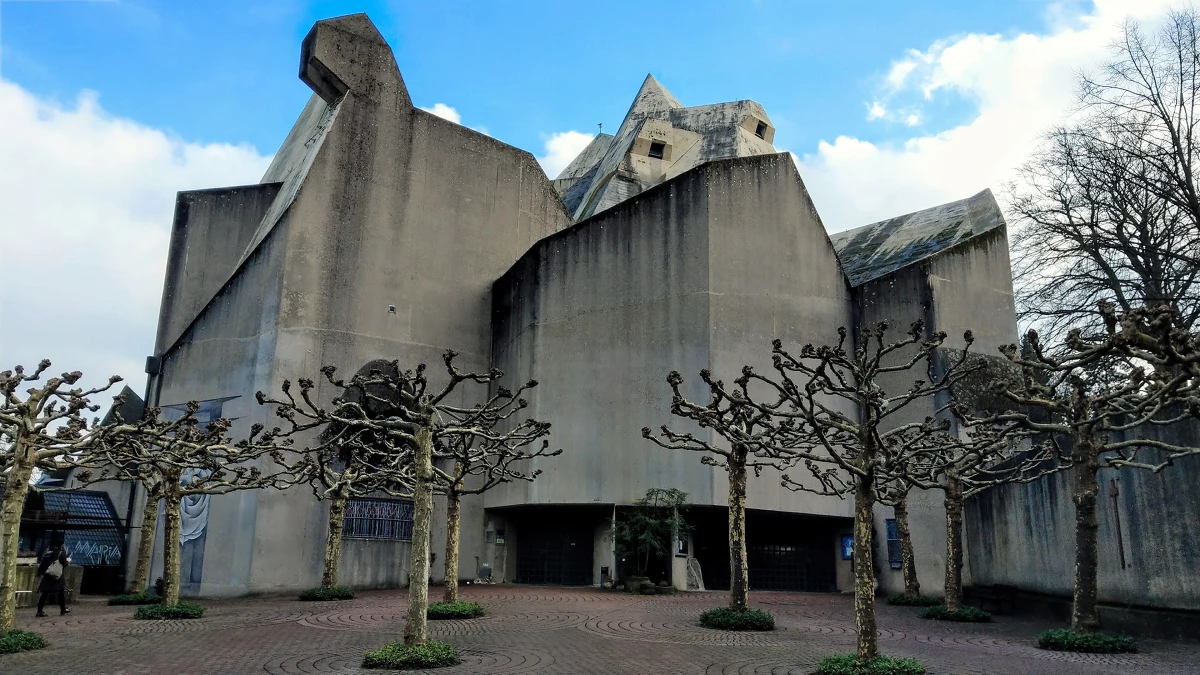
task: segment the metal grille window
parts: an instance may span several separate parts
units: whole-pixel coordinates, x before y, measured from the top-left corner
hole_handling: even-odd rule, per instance
[[[889,564],[892,569],[902,569],[902,557],[900,541],[897,524],[895,519],[886,519],[886,535]]]
[[[409,500],[363,498],[347,500],[344,521],[343,538],[386,540],[411,540],[413,524],[413,502]]]

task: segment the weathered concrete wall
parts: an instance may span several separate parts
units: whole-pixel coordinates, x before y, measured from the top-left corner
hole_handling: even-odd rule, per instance
[[[927,334],[941,330],[949,334],[945,346],[961,350],[964,330],[972,330],[976,340],[971,350],[981,354],[996,355],[1000,346],[1016,340],[1016,325],[1005,227],[1001,227],[944,251],[927,260],[872,281],[856,289],[860,328],[884,320],[890,321],[889,343],[900,338],[915,319],[924,320]],[[944,496],[940,490],[913,490],[909,495],[909,515],[919,579],[924,594],[939,595],[944,587],[946,544]],[[887,594],[903,591],[902,571],[888,566],[885,521],[893,516],[891,507],[876,507],[876,557],[881,587]],[[941,401],[927,400],[917,402],[891,420],[895,424],[917,421],[932,414]],[[882,384],[887,391],[905,391],[921,373],[896,373]],[[965,585],[971,583],[973,570],[968,563],[962,572]]]
[[[530,415],[551,422],[553,443],[564,448],[564,455],[538,463],[545,472],[534,484],[512,484],[488,494],[488,507],[527,503],[630,503],[652,487],[675,487],[688,493],[691,503],[724,506],[727,502],[726,473],[701,464],[698,454],[663,450],[640,438],[641,427],[689,429],[687,424],[671,416],[667,371],[682,372],[688,397],[706,401],[707,390],[697,374],[705,367],[731,383],[746,364],[770,368],[770,340],[777,335],[795,343],[814,339],[850,321],[849,291],[828,240],[793,165],[785,154],[713,162],[684,174],[537,244],[494,286],[494,363],[519,380],[535,377],[545,383],[530,395]],[[848,514],[847,504],[781,488],[777,474],[768,472],[750,482],[749,503],[752,507],[838,515]]]
[[[180,192],[177,199],[159,320],[157,352],[170,346],[229,278],[264,215],[279,191],[281,183],[267,183],[249,186]]]
[[[342,559],[339,566],[339,581],[341,585],[357,588],[396,588],[406,586],[409,582],[411,542],[405,541],[377,541],[357,539],[344,539],[342,546]]]
[[[788,349],[797,350],[806,343],[828,343],[836,340],[836,327],[850,325],[853,317],[849,288],[823,225],[789,155],[777,154],[722,161],[699,170],[708,176],[709,284],[709,368],[730,386],[748,364],[764,375],[773,376],[771,340],[779,337]],[[780,472],[765,468],[760,477],[748,476],[747,508],[844,516],[853,514],[848,502],[782,489]],[[713,491],[707,503],[727,504],[728,483],[726,471],[714,470]],[[751,388],[758,400],[773,400],[774,391]],[[710,442],[725,444],[712,430],[707,431]],[[659,388],[668,404],[670,391],[664,382]],[[681,370],[687,379],[698,379],[698,372]],[[791,472],[792,478],[804,479],[804,469]],[[677,426],[670,418],[664,418],[662,423]]]
[[[490,366],[490,285],[536,240],[569,224],[569,219],[540,167],[530,154],[412,107],[390,50],[371,26],[339,18],[328,31],[321,23],[306,41],[306,50],[327,60],[324,65],[350,87],[291,211],[278,348],[275,354],[275,380],[313,374],[325,363],[352,372],[375,358],[398,359],[407,366],[428,363],[432,387],[446,381],[440,354],[451,347],[461,353],[456,363],[462,369],[484,370]],[[259,512],[259,530],[290,529],[311,498],[298,492],[265,496]],[[255,587],[294,586],[295,568],[281,563],[288,545],[269,549],[261,536],[255,551]],[[478,499],[464,502],[461,559],[472,565],[482,538],[482,512]],[[433,567],[435,580],[443,578],[444,505],[439,499],[431,549],[439,556]],[[458,401],[465,403],[486,395],[486,389],[464,385]],[[324,45],[352,44],[363,53],[353,60],[340,55],[343,48]],[[318,395],[328,399],[335,393],[322,388]]]
[[[1200,501],[1193,496],[1200,481],[1200,457],[1183,459],[1158,474],[1137,470],[1101,470],[1100,475],[1101,494],[1098,504],[1099,542],[1099,598],[1101,603],[1200,611],[1200,538],[1194,525],[1200,521]],[[1006,584],[1043,594],[1068,597],[1072,594],[1075,545],[1075,509],[1072,501],[1073,471],[1066,471],[1031,483],[996,487],[968,501],[965,513],[974,581],[980,584]],[[1145,430],[1143,434],[1189,444],[1200,444],[1200,424],[1171,431]],[[1115,503],[1111,495],[1114,483],[1118,494]],[[1121,531],[1120,540],[1117,535],[1118,518]]]

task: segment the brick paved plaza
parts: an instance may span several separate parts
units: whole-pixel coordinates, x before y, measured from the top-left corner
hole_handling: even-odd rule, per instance
[[[851,598],[834,595],[787,593],[751,593],[752,604],[775,615],[778,629],[770,633],[737,633],[708,630],[695,623],[700,610],[724,604],[725,593],[694,593],[672,596],[637,596],[586,588],[464,587],[462,598],[484,603],[489,615],[475,620],[430,622],[432,636],[457,645],[464,663],[438,672],[447,674],[611,674],[800,675],[810,673],[823,655],[854,650]],[[99,600],[84,599],[68,617],[33,618],[31,609],[22,610],[17,627],[41,631],[52,644],[44,651],[0,656],[0,672],[27,675],[42,673],[172,674],[233,673],[358,673],[362,653],[401,636],[406,598],[405,591],[375,591],[344,602],[309,603],[278,597],[205,602],[209,611],[201,620],[148,622],[131,620],[132,607],[109,607]],[[1049,674],[1200,673],[1200,644],[1143,640],[1142,653],[1130,655],[1089,655],[1048,652],[1035,648],[1032,636],[1049,625],[1004,617],[989,625],[948,624],[919,619],[917,609],[880,606],[881,648],[888,655],[917,657],[935,674]]]

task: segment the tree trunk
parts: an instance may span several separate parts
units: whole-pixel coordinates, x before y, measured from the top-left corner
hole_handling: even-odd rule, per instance
[[[432,506],[433,480],[432,459],[432,429],[423,426],[416,434],[416,452],[413,460],[415,472],[413,529],[411,545],[408,610],[404,633],[404,644],[409,647],[427,642],[427,628],[428,586],[430,559],[430,525]]]
[[[344,524],[344,516],[347,499],[346,495],[339,491],[330,499],[330,505],[326,547],[325,551],[321,587],[327,589],[338,585],[339,567],[342,548],[342,536]]]
[[[728,501],[730,568],[730,609],[739,612],[747,611],[748,606],[748,564],[745,537],[745,506],[747,486],[746,461],[746,450],[735,447],[728,463],[729,490]]]
[[[1097,473],[1098,469],[1098,453],[1091,438],[1078,438],[1075,444],[1074,460],[1076,475],[1073,499],[1076,507],[1076,551],[1072,621],[1072,629],[1078,631],[1092,631],[1098,629],[1100,625],[1097,607],[1098,585],[1098,539],[1097,500],[1099,489]]]
[[[874,590],[874,572],[872,527],[875,496],[873,477],[857,476],[855,488],[855,513],[853,555],[855,582],[855,614],[858,639],[857,651],[858,661],[875,657],[878,653]]]
[[[945,606],[950,611],[958,611],[961,607],[961,573],[963,565],[962,533],[963,491],[961,481],[947,477],[945,489],[945,502],[947,533],[947,542],[945,572]]]
[[[139,537],[135,570],[131,592],[140,594],[148,589],[150,568],[158,514],[159,500],[156,491],[147,489]]]
[[[176,479],[174,487],[168,484],[164,496],[165,509],[164,534],[164,564],[163,573],[164,589],[162,603],[167,606],[173,606],[179,602],[180,578],[181,495],[178,489],[178,480]]]
[[[915,565],[915,558],[909,525],[907,507],[907,493],[898,495],[893,510],[900,542],[902,565],[902,571],[904,583],[904,595],[910,597],[918,597],[920,593],[920,586]]]
[[[6,477],[7,483],[3,503],[0,507],[0,518],[3,527],[2,554],[0,560],[3,570],[0,578],[0,634],[10,631],[15,625],[16,564],[19,542],[20,521],[33,467],[33,451],[18,437],[14,451],[14,459],[13,466]]]
[[[459,554],[460,532],[460,506],[461,496],[458,492],[451,490],[447,492],[447,536],[445,558],[445,580],[446,586],[443,598],[445,602],[454,602],[458,600]]]

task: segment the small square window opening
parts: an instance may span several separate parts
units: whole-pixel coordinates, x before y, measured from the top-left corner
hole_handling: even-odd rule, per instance
[[[755,134],[756,136],[765,140],[765,137],[768,127],[766,123],[759,121],[756,127]]]
[[[663,159],[665,147],[665,143],[656,141],[651,143],[649,151],[649,157],[659,159]]]

